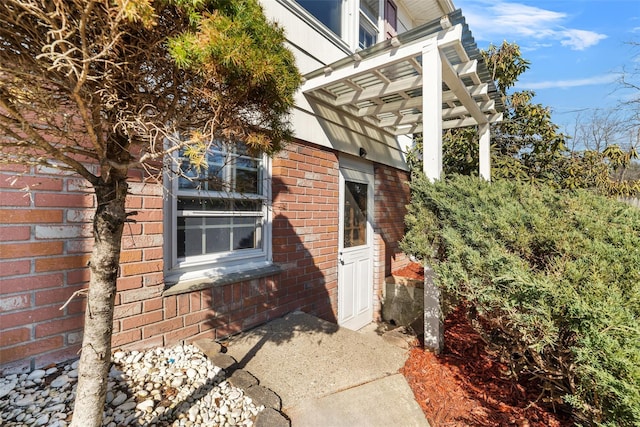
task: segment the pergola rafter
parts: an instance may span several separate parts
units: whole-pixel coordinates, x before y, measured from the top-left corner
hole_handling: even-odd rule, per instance
[[[347,114],[372,124],[393,136],[423,133],[425,144],[434,145],[436,152],[434,164],[425,160],[425,171],[431,179],[439,179],[441,167],[441,130],[477,125],[483,133],[480,138],[482,146],[488,144],[488,124],[502,120],[502,102],[459,10],[449,15],[450,27],[441,19],[373,47],[306,75],[302,91],[308,98],[320,100],[342,114]],[[488,179],[489,165],[481,164],[481,175]],[[483,163],[488,161],[488,155],[482,154]],[[434,67],[440,68],[436,74]],[[480,147],[486,151],[489,147]]]

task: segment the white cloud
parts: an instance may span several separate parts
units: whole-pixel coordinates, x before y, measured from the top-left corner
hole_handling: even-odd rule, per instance
[[[462,11],[468,22],[476,39],[498,43],[503,39],[523,44],[523,40],[539,46],[547,45],[551,42],[557,42],[573,50],[583,50],[594,45],[608,36],[591,31],[569,28],[562,26],[568,18],[566,13],[549,10],[513,2],[504,1],[468,0],[457,0],[456,4],[461,7]]]
[[[601,40],[605,39],[608,36],[589,31],[574,29],[569,29],[558,32],[564,38],[560,41],[563,46],[567,46],[574,50],[583,50],[597,44]]]
[[[588,78],[565,80],[545,81],[529,83],[523,82],[519,82],[518,85],[521,88],[535,90],[539,89],[560,88],[564,89],[566,88],[596,85],[614,83],[620,76],[616,74],[607,74],[605,75],[593,76]]]

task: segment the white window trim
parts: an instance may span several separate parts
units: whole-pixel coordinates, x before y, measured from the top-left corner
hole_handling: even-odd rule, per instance
[[[169,170],[165,171],[164,202],[164,263],[165,283],[170,286],[182,282],[190,282],[215,281],[226,275],[236,274],[251,270],[258,270],[272,266],[272,225],[271,160],[267,155],[263,155],[263,166],[262,195],[242,194],[242,198],[263,200],[262,218],[264,218],[262,232],[262,248],[226,253],[197,256],[184,261],[179,262],[177,256],[177,201],[180,193],[178,189],[179,176]],[[197,212],[197,216],[227,216],[231,214],[238,217],[247,216],[256,217],[255,212],[247,211],[217,212],[183,211],[183,215]],[[228,197],[240,194],[237,193],[222,193],[213,191],[208,193],[212,196],[223,194]],[[172,168],[181,163],[177,161],[178,155],[175,151],[171,162]]]

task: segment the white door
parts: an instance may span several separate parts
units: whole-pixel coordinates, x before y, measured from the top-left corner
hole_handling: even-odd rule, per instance
[[[340,207],[338,281],[338,323],[342,326],[353,330],[357,330],[370,323],[373,318],[373,230],[374,182],[372,165],[354,160],[340,158]]]

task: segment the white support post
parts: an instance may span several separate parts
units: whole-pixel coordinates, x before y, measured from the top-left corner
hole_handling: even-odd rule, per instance
[[[428,179],[432,181],[440,180],[442,171],[442,64],[436,39],[428,39],[422,50],[423,80],[422,90],[423,100],[422,110],[423,126],[423,170]]]
[[[441,178],[442,169],[442,60],[440,56],[437,42],[429,40],[424,46],[422,54],[423,76],[423,171],[428,179],[433,182]],[[424,344],[425,348],[438,353],[442,350],[444,344],[442,314],[439,289],[434,280],[434,273],[429,267],[425,267],[424,302]]]
[[[479,138],[479,176],[483,179],[487,181],[491,181],[490,153],[490,123],[485,123],[478,126]]]

